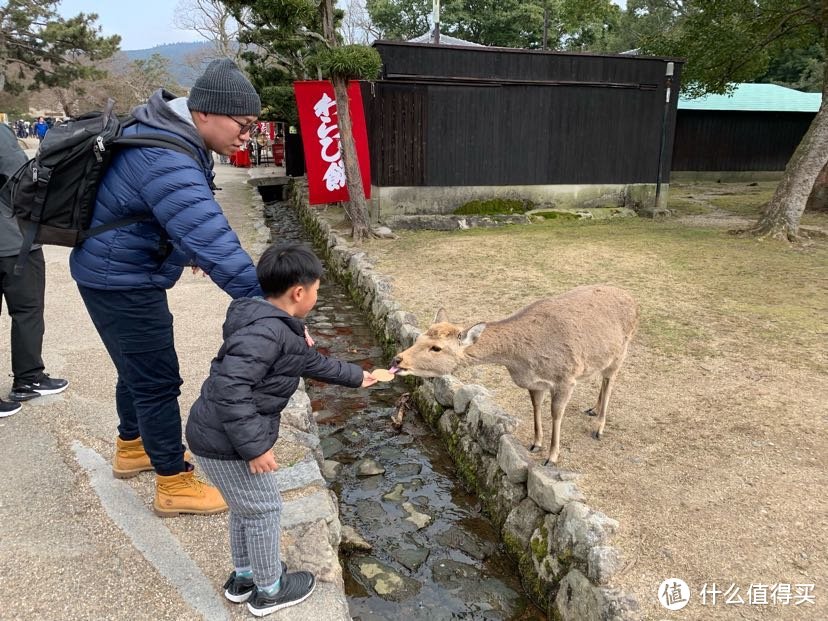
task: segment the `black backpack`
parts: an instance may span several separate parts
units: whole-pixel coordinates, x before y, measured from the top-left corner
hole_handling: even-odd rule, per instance
[[[55,124],[46,134],[35,156],[10,177],[3,191],[9,193],[9,203],[23,233],[23,242],[14,274],[21,273],[33,243],[72,246],[78,245],[88,238],[109,230],[149,219],[151,214],[139,214],[90,229],[98,186],[115,152],[120,148],[133,147],[160,147],[182,152],[199,162],[199,156],[191,145],[170,135],[142,133],[134,136],[122,136],[123,130],[138,121],[131,117],[119,118],[113,111],[115,101],[110,99],[103,112],[93,112]]]

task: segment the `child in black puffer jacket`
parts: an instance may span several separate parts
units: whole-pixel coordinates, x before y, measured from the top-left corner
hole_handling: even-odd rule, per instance
[[[210,480],[221,492],[230,510],[230,547],[235,569],[224,586],[226,598],[234,602],[248,602],[248,609],[260,617],[305,600],[315,588],[315,577],[308,571],[286,573],[279,557],[280,518],[282,504],[275,475],[278,465],[271,449],[278,438],[280,415],[303,376],[349,387],[368,387],[378,380],[356,365],[324,356],[315,350],[302,320],[315,305],[323,267],[312,251],[303,245],[272,246],[264,252],[257,267],[257,276],[266,298],[240,298],[230,304],[223,330],[224,342],[211,365],[210,374],[190,412],[186,428],[187,443]]]

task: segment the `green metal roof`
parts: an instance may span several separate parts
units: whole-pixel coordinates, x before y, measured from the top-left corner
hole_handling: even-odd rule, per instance
[[[742,111],[818,112],[821,102],[821,93],[807,93],[772,84],[746,83],[737,84],[734,91],[729,95],[710,94],[694,99],[689,99],[681,95],[678,102],[678,109],[696,110]]]

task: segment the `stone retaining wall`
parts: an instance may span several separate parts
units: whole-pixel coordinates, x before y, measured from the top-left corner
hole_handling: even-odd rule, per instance
[[[626,207],[640,213],[651,213],[655,200],[655,183],[630,183],[626,184],[548,184],[489,186],[424,186],[386,187],[372,186],[371,210],[374,221],[385,222],[388,217],[404,215],[449,214],[469,201],[498,199],[517,200],[529,200],[542,208],[577,209],[595,207]],[[661,196],[665,202],[669,189],[669,182],[661,185]]]
[[[552,619],[568,621],[604,620],[621,621],[637,619],[639,606],[633,596],[612,587],[613,576],[625,566],[621,551],[611,545],[611,537],[619,526],[616,521],[589,507],[577,485],[578,474],[538,464],[512,434],[517,425],[517,420],[500,408],[482,385],[465,385],[451,375],[433,379],[415,381],[413,394],[421,414],[442,437],[465,482],[475,490],[519,566],[522,580],[530,595]],[[416,317],[404,311],[392,297],[390,280],[374,270],[369,257],[332,229],[308,204],[306,187],[294,183],[288,194],[308,230],[321,246],[330,271],[340,279],[367,312],[388,354],[411,345],[419,334]]]

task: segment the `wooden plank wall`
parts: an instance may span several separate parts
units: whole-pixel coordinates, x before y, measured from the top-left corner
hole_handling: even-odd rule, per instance
[[[665,59],[542,53],[519,50],[454,48],[405,44],[377,43],[383,62],[384,79],[365,86],[364,91],[374,181],[381,186],[407,185],[446,186],[485,185],[633,183],[656,182],[665,98]],[[669,171],[680,63],[676,62],[674,97],[667,112],[667,141],[662,160],[662,175],[665,182]]]
[[[782,171],[813,120],[815,113],[793,112],[760,112],[679,110],[678,114],[673,155],[673,171]]]
[[[363,83],[362,94],[365,111],[373,182],[378,185],[419,186],[425,185],[426,92],[424,87],[380,82]]]

